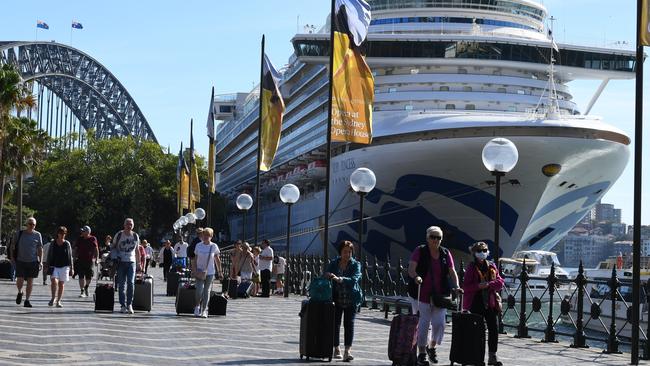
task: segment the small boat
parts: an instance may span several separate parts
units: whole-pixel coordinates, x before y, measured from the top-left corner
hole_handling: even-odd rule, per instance
[[[504,258],[500,259],[506,290],[515,297],[519,299],[521,290],[520,285],[519,276],[525,263],[526,269],[529,276],[527,297],[531,299],[535,297],[548,301],[549,292],[546,278],[550,275],[551,267],[554,263],[555,274],[558,279],[569,279],[569,273],[561,267],[556,253],[538,250],[518,251],[511,258]],[[562,290],[568,290],[568,284],[558,284],[555,289]]]

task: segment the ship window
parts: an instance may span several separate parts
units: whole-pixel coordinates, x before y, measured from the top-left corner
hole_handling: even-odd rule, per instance
[[[450,110],[455,110],[455,104],[446,104],[445,109]]]
[[[521,89],[518,89],[517,92],[517,94],[521,95],[525,95],[525,91]]]
[[[517,110],[518,109],[514,106],[509,106],[508,109],[509,112],[516,112]]]
[[[449,91],[449,87],[447,86],[440,86],[440,91]]]
[[[393,87],[391,88],[389,88],[389,93],[393,93],[396,92],[397,89]]]
[[[405,105],[405,110],[409,110],[407,111],[413,110],[413,105],[412,105],[408,104],[410,105]]]
[[[380,93],[380,89],[378,88],[377,87],[374,91],[376,95],[377,94]]]
[[[470,86],[464,86],[463,89],[464,92],[472,92],[472,87]]]
[[[233,106],[227,105],[220,105],[219,108],[219,112],[222,113],[232,113]]]
[[[468,73],[466,69],[459,69],[458,72],[458,74],[466,74]]]
[[[500,93],[506,93],[506,88],[499,88],[496,90]]]
[[[475,110],[476,108],[474,104],[466,104],[465,109],[468,110]]]

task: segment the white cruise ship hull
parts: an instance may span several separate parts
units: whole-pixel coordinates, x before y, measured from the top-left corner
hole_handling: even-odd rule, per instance
[[[349,176],[355,168],[364,167],[372,169],[377,177],[377,186],[366,198],[364,209],[363,249],[365,253],[382,260],[387,257],[404,259],[416,246],[425,243],[425,228],[434,225],[442,227],[445,234],[443,245],[464,253],[472,243],[479,240],[487,242],[493,252],[495,194],[494,177],[483,166],[481,158],[482,147],[494,136],[506,137],[515,143],[519,151],[519,161],[515,168],[502,179],[500,245],[501,257],[510,257],[515,250],[536,249],[549,250],[574,226],[607,191],[621,174],[629,158],[628,145],[618,141],[589,137],[616,130],[598,121],[540,121],[497,123],[492,117],[482,121],[474,119],[464,126],[455,122],[456,130],[451,131],[441,124],[429,130],[444,129],[447,137],[399,142],[399,135],[392,135],[398,140],[341,153],[332,159],[329,253],[335,252],[335,243],[347,239],[358,242],[359,197],[349,188]],[[319,254],[323,252],[322,233],[317,228],[323,225],[324,190],[302,196],[292,209],[291,252]],[[286,207],[277,202],[261,208],[259,237],[272,239],[276,248],[282,250],[286,239]],[[559,174],[549,178],[542,173],[542,167],[553,163],[563,166]],[[238,237],[241,232],[241,217],[234,216],[231,222],[231,232]],[[382,123],[379,117],[378,135],[392,137],[388,130],[382,133]],[[246,238],[252,242],[253,228],[248,226]],[[254,223],[254,210],[250,211],[247,223]],[[439,121],[438,117],[431,116],[426,121]],[[278,194],[276,189],[267,194]]]

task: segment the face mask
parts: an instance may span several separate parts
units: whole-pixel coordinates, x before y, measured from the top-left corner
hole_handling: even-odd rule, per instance
[[[478,252],[474,254],[477,259],[484,260],[488,257],[489,253],[490,252]]]

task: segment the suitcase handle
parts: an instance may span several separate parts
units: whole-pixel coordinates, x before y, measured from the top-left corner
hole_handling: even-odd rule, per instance
[[[418,291],[417,304],[417,315],[419,318],[420,314],[420,297],[421,287],[421,283],[419,283],[418,286]]]

